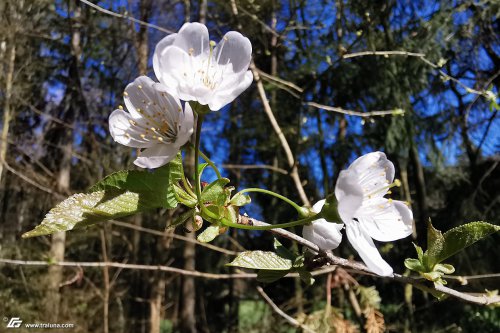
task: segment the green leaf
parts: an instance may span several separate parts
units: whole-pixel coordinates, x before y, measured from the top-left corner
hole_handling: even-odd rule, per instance
[[[175,208],[177,204],[176,198],[171,186],[176,183],[181,179],[182,167],[182,160],[179,152],[176,158],[166,165],[156,169],[152,172],[145,170],[120,171],[109,175],[89,189],[89,192],[113,190],[121,190],[139,193],[146,199],[153,202],[151,205],[167,208]]]
[[[257,274],[257,281],[266,283],[270,283],[274,282],[287,275],[290,272],[287,270],[259,270]]]
[[[61,202],[47,214],[42,223],[22,236],[24,238],[45,235],[60,231],[65,231],[87,226],[100,222],[121,217],[156,208],[175,208],[178,202],[175,196],[173,184],[180,179],[182,170],[180,153],[176,158],[168,164],[152,172],[146,171],[120,171],[106,177],[91,188],[88,193],[81,193],[73,195]]]
[[[424,254],[422,248],[414,243],[413,244],[417,253],[418,259],[421,261],[423,261],[423,258]]]
[[[420,260],[412,258],[406,258],[404,262],[405,267],[411,270],[422,273],[427,271],[427,270]]]
[[[98,191],[90,193],[81,193],[73,195],[65,200],[49,211],[42,223],[30,231],[23,234],[23,238],[46,235],[61,231],[65,231],[87,226],[103,221],[133,214],[146,209],[153,208],[145,202],[141,203],[140,195],[138,193],[115,191],[110,190],[108,191]]]
[[[197,240],[203,243],[207,243],[210,242],[218,236],[220,227],[217,225],[210,225],[210,226],[206,228],[203,232],[198,235]]]
[[[251,199],[249,195],[237,193],[231,200],[230,203],[232,205],[240,207],[248,204],[251,203]]]
[[[228,220],[233,223],[237,223],[238,221],[239,212],[239,208],[235,206],[230,206],[226,207],[223,207],[223,216]]]
[[[231,181],[226,178],[220,178],[211,183],[204,188],[201,194],[201,200],[205,203],[210,202],[218,206],[223,206],[228,198],[228,194],[225,190],[225,186]]]
[[[275,238],[274,239],[274,243],[273,245],[276,251],[276,254],[280,256],[281,257],[288,259],[294,262],[297,256],[292,252],[285,247]]]
[[[434,271],[443,273],[444,274],[451,274],[455,272],[455,268],[452,265],[448,264],[436,264],[434,267]]]
[[[426,252],[428,259],[428,264],[431,268],[436,264],[441,262],[469,246],[482,239],[500,230],[500,226],[493,225],[485,222],[472,222],[459,226],[448,231],[442,235],[441,232],[435,229],[429,223],[428,244],[429,248]]]
[[[235,266],[239,267],[255,269],[272,270],[290,270],[292,267],[292,260],[282,257],[273,252],[265,251],[246,251],[239,254],[231,263],[227,264],[229,266]]]
[[[202,164],[198,164],[197,169],[198,167],[198,173],[201,180],[201,176],[204,170],[208,165],[208,163],[200,163]]]

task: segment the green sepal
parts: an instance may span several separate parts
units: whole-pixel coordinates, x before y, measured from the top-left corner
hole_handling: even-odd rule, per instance
[[[240,207],[248,204],[251,203],[251,199],[249,195],[237,193],[236,195],[232,197],[229,203],[229,204]]]
[[[173,187],[175,194],[177,200],[184,205],[190,208],[194,208],[197,204],[197,200],[185,191],[183,188],[176,184],[174,184]]]
[[[325,203],[321,211],[321,216],[325,219],[330,222],[337,222],[341,223],[342,221],[338,212],[338,202],[334,194],[332,193],[326,197]]]
[[[217,225],[213,224],[213,225],[208,226],[205,230],[198,235],[197,240],[203,243],[207,243],[212,241],[213,240],[219,235],[220,227]]]
[[[201,194],[201,201],[204,203],[211,203],[218,206],[224,206],[228,198],[228,192],[224,187],[231,181],[226,178],[220,178],[211,183],[204,188]]]

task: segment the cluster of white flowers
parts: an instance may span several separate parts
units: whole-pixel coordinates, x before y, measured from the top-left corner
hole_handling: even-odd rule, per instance
[[[157,168],[170,162],[192,135],[195,116],[189,103],[193,101],[206,106],[215,111],[230,103],[252,83],[253,76],[249,70],[252,48],[250,41],[238,32],[229,31],[217,45],[209,39],[208,29],[201,23],[185,23],[179,32],[166,37],[157,44],[153,58],[153,70],[159,82],[142,75],[127,86],[124,93],[124,100],[128,113],[121,107],[113,112],[109,119],[110,132],[115,141],[126,146],[143,149],[134,162],[137,166],[145,168]],[[341,231],[345,224],[348,240],[371,270],[380,275],[392,275],[392,269],[381,257],[371,238],[385,242],[400,239],[412,233],[412,212],[403,202],[384,198],[394,183],[394,166],[381,151],[359,157],[348,169],[341,172],[334,192],[338,202],[338,212],[344,224],[339,224],[319,219],[303,227],[303,236],[316,244],[323,250],[331,250],[339,246],[342,239]],[[313,211],[320,213],[325,203],[324,199],[314,205]]]
[[[393,163],[387,159],[385,154],[381,152],[373,152],[356,159],[347,169],[340,172],[335,189],[335,195],[338,201],[338,212],[345,225],[347,237],[350,243],[360,256],[369,269],[382,276],[387,276],[393,273],[391,266],[383,259],[374,244],[372,238],[378,241],[387,242],[396,240],[406,237],[412,233],[412,212],[404,202],[385,198],[391,187],[399,185],[397,179],[394,183],[395,170]],[[321,250],[331,250],[339,246],[342,239],[340,231],[344,224],[331,223],[323,219],[319,219],[303,227],[303,237],[318,245]],[[313,210],[319,213],[326,201],[322,200],[314,205]]]
[[[114,111],[109,118],[110,133],[116,142],[134,148],[145,148],[133,163],[142,168],[156,168],[166,164],[174,158],[179,150],[190,138],[193,132],[194,116],[189,101],[193,101],[209,107],[213,112],[230,103],[252,83],[253,77],[248,69],[252,51],[250,40],[237,32],[229,31],[217,45],[209,40],[209,33],[205,25],[198,23],[185,23],[178,32],[167,36],[157,44],[153,58],[153,68],[159,83],[143,75],[125,88],[124,99],[128,113],[121,108]]]

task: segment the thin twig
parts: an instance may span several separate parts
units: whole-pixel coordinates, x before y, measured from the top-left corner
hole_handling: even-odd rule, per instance
[[[270,105],[265,92],[264,87],[257,70],[254,62],[252,59],[250,66],[250,68],[254,76],[255,81],[262,103],[265,112],[268,117],[271,124],[285,152],[286,157],[288,164],[291,169],[290,175],[294,182],[295,186],[304,205],[310,206],[309,198],[308,199],[301,181],[296,162],[292,151],[289,144],[276,119]]]
[[[486,305],[500,303],[500,296],[489,296],[485,294],[482,294],[478,296],[462,292],[440,285],[429,286],[424,284],[425,280],[419,277],[406,277],[399,274],[394,274],[385,278],[409,284],[424,289],[433,289],[447,295],[472,303]],[[341,258],[335,256],[330,252],[321,251],[317,245],[293,233],[283,229],[273,229],[269,230],[274,234],[293,240],[315,252],[327,259],[330,264],[350,268],[355,270],[355,272],[374,276],[379,276],[372,272],[362,263]],[[270,224],[253,219],[251,219],[251,224],[264,226]],[[251,218],[245,217],[247,219]]]
[[[287,314],[276,305],[260,286],[257,286],[257,290],[264,300],[270,305],[273,310],[287,321],[293,326],[298,328],[302,328],[303,330],[307,332],[313,333],[316,332],[312,330],[308,327],[302,324],[292,317]]]
[[[142,21],[130,16],[123,14],[116,13],[114,12],[101,7],[86,0],[79,0],[83,3],[99,11],[112,16],[128,20],[135,23],[146,26],[150,28],[158,30],[169,34],[174,33],[174,31],[165,28],[146,22]]]
[[[260,69],[256,68],[260,75],[264,78],[277,82],[290,88],[291,88],[299,93],[302,93],[303,91],[304,90],[300,87],[289,81],[288,81],[276,76],[274,76],[265,72]]]
[[[456,83],[466,90],[466,92],[486,97],[488,97],[485,90],[481,90],[481,91],[471,88],[463,83],[459,80],[451,76],[442,70],[440,65],[434,63],[427,59],[423,53],[418,53],[403,51],[362,51],[343,55],[342,58],[345,59],[364,56],[383,56],[387,57],[396,55],[397,56],[408,56],[417,58],[437,71],[444,79],[452,81]]]
[[[349,110],[338,107],[334,107],[321,104],[314,102],[306,102],[305,105],[328,111],[331,111],[339,113],[353,116],[366,117],[380,116],[393,115],[400,115],[404,114],[404,110],[400,109],[374,111],[364,112]]]
[[[364,51],[360,52],[345,54],[341,58],[346,59],[357,57],[368,56],[386,56],[399,55],[404,56],[421,57],[425,57],[425,53],[416,53],[404,51]]]
[[[56,192],[51,189],[40,184],[34,180],[16,170],[10,166],[7,162],[3,162],[4,167],[10,172],[17,176],[26,182],[41,190],[50,194],[53,195],[60,197],[62,195]]]
[[[161,271],[187,276],[210,279],[253,279],[257,278],[257,273],[251,273],[219,274],[188,270],[162,265],[153,265],[131,264],[116,262],[72,262],[68,261],[60,262],[56,262],[24,260],[17,260],[0,258],[0,264],[5,264],[27,266],[52,266],[75,267],[80,268],[84,267],[95,268],[114,268],[134,270]],[[337,268],[333,266],[328,266],[311,272],[312,276],[317,276],[329,273]],[[296,278],[301,276],[297,273],[290,273],[285,276],[285,278]]]

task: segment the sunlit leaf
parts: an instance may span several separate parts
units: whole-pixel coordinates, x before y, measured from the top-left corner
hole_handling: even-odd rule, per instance
[[[239,254],[232,262],[226,265],[233,266],[255,269],[272,270],[290,270],[292,267],[292,260],[282,257],[273,252],[265,251],[246,251]]]
[[[152,172],[146,171],[120,171],[106,177],[91,188],[88,193],[81,193],[73,195],[65,200],[49,211],[42,223],[33,230],[23,234],[23,238],[45,235],[60,231],[65,231],[94,224],[98,222],[134,214],[143,211],[158,208],[174,208],[178,205],[174,191],[173,184],[180,179],[182,170],[180,154],[172,162]]]
[[[218,225],[210,225],[210,226],[206,228],[203,232],[198,235],[197,240],[201,242],[206,243],[210,242],[216,238],[219,234],[220,228]]]

